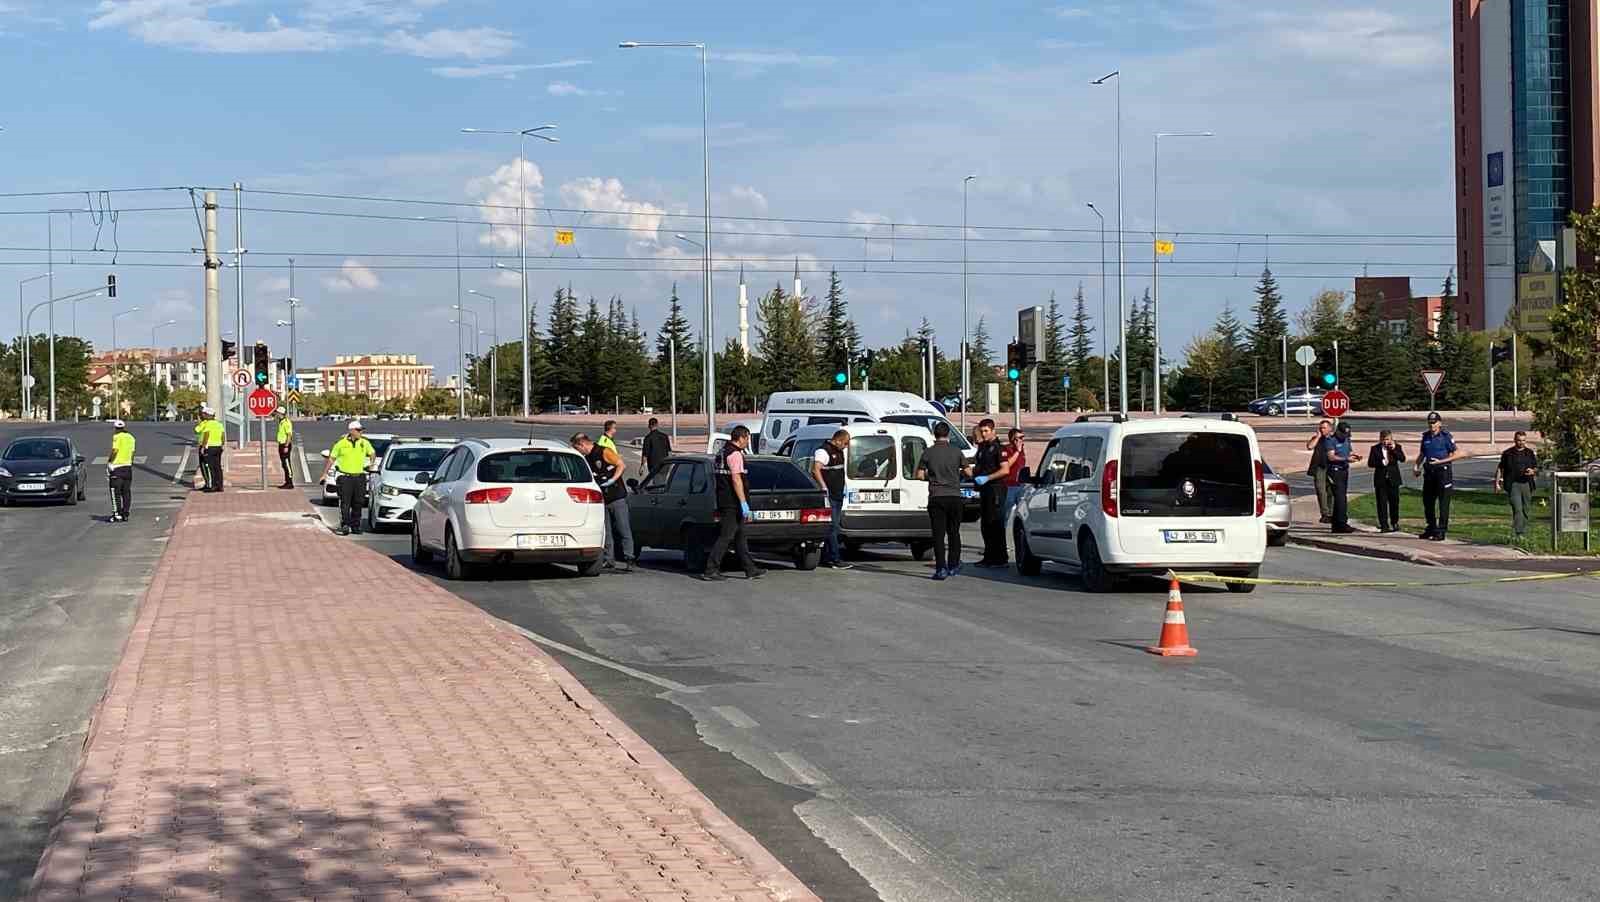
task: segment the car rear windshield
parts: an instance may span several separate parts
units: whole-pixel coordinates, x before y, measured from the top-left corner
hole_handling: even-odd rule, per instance
[[[1254,465],[1248,437],[1239,434],[1210,432],[1133,434],[1123,438],[1120,475],[1122,512],[1126,516],[1248,516],[1254,514]]]
[[[25,440],[15,442],[7,448],[4,456],[6,460],[54,459],[65,460],[69,455],[69,449],[66,442],[41,440]]]
[[[914,415],[889,415],[881,418],[883,422],[917,426],[927,429],[931,432],[936,423],[943,422],[949,425],[949,421],[943,417],[935,414],[916,414]],[[973,446],[967,439],[955,426],[950,425],[949,441],[954,447],[964,450],[969,449]]]
[[[386,468],[391,471],[402,472],[421,472],[432,471],[448,452],[450,448],[399,448],[391,455]]]
[[[817,487],[806,473],[792,461],[752,460],[747,463],[747,474],[748,486],[751,491],[766,492],[807,491],[818,491]]]
[[[593,475],[584,459],[572,453],[549,451],[518,451],[488,455],[478,463],[477,481],[481,483],[587,483],[593,481]]]
[[[373,446],[375,457],[381,458],[393,442],[393,439],[368,439],[369,443]]]

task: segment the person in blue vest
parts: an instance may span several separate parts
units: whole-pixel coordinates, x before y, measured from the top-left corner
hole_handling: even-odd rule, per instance
[[[1463,456],[1450,433],[1444,429],[1442,417],[1436,412],[1430,412],[1427,417],[1428,429],[1421,436],[1419,456],[1413,467],[1414,476],[1423,476],[1423,499],[1427,527],[1420,537],[1427,540],[1442,541],[1447,537],[1451,497],[1453,493],[1453,462]]]
[[[1357,532],[1348,522],[1348,495],[1349,467],[1352,462],[1358,462],[1363,459],[1362,455],[1353,452],[1349,424],[1341,421],[1329,436],[1324,437],[1322,441],[1326,470],[1332,523],[1331,532],[1338,534],[1347,534]]]

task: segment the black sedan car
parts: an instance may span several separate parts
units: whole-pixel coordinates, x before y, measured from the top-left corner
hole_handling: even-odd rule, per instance
[[[19,501],[40,500],[64,501],[70,505],[86,499],[86,460],[70,439],[63,437],[31,436],[14,439],[0,456],[0,505]]]
[[[720,521],[711,474],[712,456],[688,454],[671,457],[640,483],[630,480],[629,513],[634,542],[638,550],[648,547],[683,551],[686,570],[703,572],[708,553],[719,532]],[[753,516],[744,529],[752,554],[788,557],[800,571],[816,569],[831,525],[831,511],[824,491],[788,458],[752,455],[746,458],[748,500]]]

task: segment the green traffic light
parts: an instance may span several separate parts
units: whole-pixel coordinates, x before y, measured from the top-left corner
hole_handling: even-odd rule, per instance
[[[1334,375],[1330,373],[1325,373],[1323,377],[1324,384],[1331,386],[1336,384],[1336,379]]]
[[[1013,381],[1020,379],[1020,371],[1015,368],[1008,369],[1008,378]]]
[[[840,385],[847,383],[847,374],[841,371],[835,373],[835,382]]]

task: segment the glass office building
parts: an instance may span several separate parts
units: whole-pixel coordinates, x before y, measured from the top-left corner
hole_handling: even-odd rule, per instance
[[[1570,120],[1568,94],[1567,6],[1570,0],[1521,0],[1511,3],[1511,79],[1513,123],[1513,200],[1516,271],[1527,272],[1539,241],[1555,241],[1572,205],[1571,186]]]

